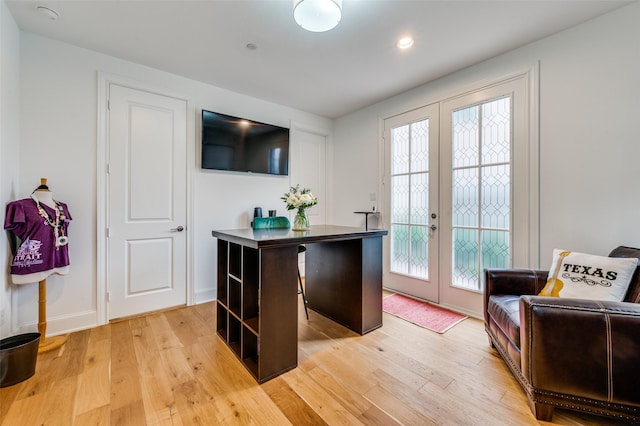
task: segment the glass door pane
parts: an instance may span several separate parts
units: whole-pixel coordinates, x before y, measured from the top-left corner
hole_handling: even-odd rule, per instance
[[[388,183],[387,199],[388,217],[387,227],[390,231],[385,258],[385,285],[392,289],[418,297],[437,301],[437,282],[433,283],[437,275],[437,238],[435,234],[437,215],[437,181],[438,144],[437,135],[438,124],[437,108],[430,106],[385,120],[385,137],[389,167],[384,180]]]
[[[482,292],[481,273],[486,267],[508,267],[510,263],[511,185],[511,98],[509,96],[454,111],[452,117],[452,232],[453,261],[451,282],[452,286]]]
[[[393,128],[391,132],[392,159],[391,185],[393,189],[391,193],[391,258],[391,272],[399,273],[422,279],[428,279],[428,230],[427,226],[429,206],[428,197],[429,193],[428,182],[429,173],[428,166],[428,135],[429,119],[419,121]]]

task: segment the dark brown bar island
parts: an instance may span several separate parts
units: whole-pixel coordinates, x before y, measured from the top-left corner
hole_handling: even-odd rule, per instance
[[[317,224],[306,231],[293,231],[289,229],[255,229],[215,230],[211,234],[217,238],[217,285],[217,332],[257,380],[262,383],[297,366],[297,318],[298,308],[297,279],[298,245],[306,245],[305,264],[305,291],[308,307],[362,335],[382,326],[382,237],[387,234],[387,230],[364,230],[357,228]]]

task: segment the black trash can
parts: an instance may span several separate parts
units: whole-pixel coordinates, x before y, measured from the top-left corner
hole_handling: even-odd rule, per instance
[[[0,340],[0,388],[10,386],[21,382],[33,376],[35,372],[39,343],[40,337],[40,333],[28,333],[14,336]]]

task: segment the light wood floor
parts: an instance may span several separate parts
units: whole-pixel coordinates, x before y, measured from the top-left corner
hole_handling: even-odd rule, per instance
[[[69,335],[66,345],[59,351],[39,355],[36,375],[29,380],[0,390],[0,424],[13,426],[50,425],[288,425],[539,425],[530,413],[522,391],[498,355],[490,348],[481,321],[468,319],[441,335],[419,327],[384,313],[384,327],[362,337],[311,311],[308,323],[301,304],[299,312],[299,367],[259,386],[215,333],[215,302],[125,320]],[[564,425],[622,424],[602,418],[556,410],[554,423]]]

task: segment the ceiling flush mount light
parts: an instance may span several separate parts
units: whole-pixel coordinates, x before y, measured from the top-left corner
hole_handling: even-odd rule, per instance
[[[399,39],[397,43],[397,47],[401,49],[407,49],[413,46],[414,42],[413,38],[409,37],[404,37],[400,39]]]
[[[340,22],[341,18],[342,0],[294,0],[294,19],[301,27],[309,31],[316,32],[322,32],[327,31],[333,28]]]
[[[57,20],[60,15],[57,11],[53,9],[46,6],[45,6],[40,5],[36,7],[36,10],[51,20]]]

